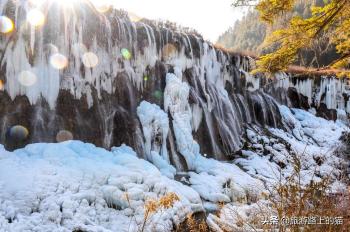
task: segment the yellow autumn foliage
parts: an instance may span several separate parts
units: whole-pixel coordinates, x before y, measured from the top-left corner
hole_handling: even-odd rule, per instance
[[[310,48],[317,39],[325,35],[335,47],[339,54],[339,58],[328,64],[328,68],[336,69],[343,73],[349,74],[350,60],[350,0],[325,0],[324,6],[320,7],[313,7],[311,16],[308,18],[302,18],[299,16],[292,17],[288,22],[285,28],[275,31],[264,41],[264,48],[273,48],[271,52],[260,57],[257,62],[257,69],[252,72],[261,72],[274,73],[278,71],[286,71],[297,59],[300,52],[304,49]],[[261,20],[273,26],[274,22],[284,14],[293,10],[297,3],[297,0],[260,0],[255,7],[259,11]],[[235,0],[234,5],[241,5],[252,2],[248,0]]]

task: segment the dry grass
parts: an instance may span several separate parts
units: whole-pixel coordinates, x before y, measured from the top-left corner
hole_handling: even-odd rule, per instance
[[[153,215],[164,210],[168,209],[173,207],[175,203],[176,202],[180,200],[178,196],[174,193],[169,193],[157,200],[153,199],[146,201],[144,208],[145,208],[145,212],[143,221],[141,226],[139,229],[140,232],[144,232],[147,225]]]
[[[289,178],[282,180],[270,189],[265,201],[258,202],[242,214],[242,211],[234,206],[226,206],[224,211],[220,215],[214,216],[217,220],[219,226],[224,232],[239,231],[255,231],[302,232],[343,232],[350,231],[350,196],[349,191],[339,192],[332,192],[331,187],[332,179],[330,174],[317,181],[312,181],[308,184],[302,183],[303,176],[302,176],[300,159],[295,157],[293,161],[293,172]],[[275,223],[271,223],[272,218],[276,219]],[[334,223],[335,218],[339,224]],[[316,220],[315,224],[312,220]],[[295,223],[295,220],[300,221]]]
[[[294,166],[294,172],[287,180],[276,185],[272,192],[268,200],[272,201],[272,208],[276,211],[278,218],[299,219],[304,218],[311,218],[316,217],[317,222],[316,225],[311,223],[292,225],[280,225],[278,228],[280,232],[289,231],[297,232],[300,231],[321,231],[319,232],[328,231],[347,231],[347,228],[350,228],[349,220],[350,206],[349,192],[339,192],[335,193],[331,191],[331,187],[332,179],[330,174],[324,177],[319,181],[312,181],[306,185],[302,183],[301,164],[299,158],[294,158],[293,164]],[[342,224],[338,225],[330,224],[332,223],[327,224],[326,219],[342,218]],[[320,224],[322,220],[325,224]]]
[[[143,218],[141,222],[137,222],[135,215],[135,211],[132,206],[129,195],[128,193],[125,193],[124,197],[128,204],[130,209],[134,210],[134,212],[129,225],[129,230],[130,232],[130,228],[133,221],[135,222],[137,226],[137,230],[135,231],[140,232],[149,231],[150,227],[154,226],[156,225],[151,224],[155,222],[153,217],[156,215],[159,217],[168,209],[172,208],[176,202],[177,202],[181,199],[174,193],[168,193],[158,199],[149,199],[145,201],[144,208],[144,214]]]
[[[205,218],[196,217],[196,216],[192,214],[188,214],[184,222],[178,226],[175,230],[175,232],[208,232],[210,231],[205,219]]]

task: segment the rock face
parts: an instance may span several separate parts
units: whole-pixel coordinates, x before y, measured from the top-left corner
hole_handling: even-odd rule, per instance
[[[29,143],[42,142],[55,142],[57,133],[63,130],[70,131],[74,138],[108,148],[126,143],[145,157],[145,139],[137,112],[138,105],[143,101],[154,103],[164,108],[164,91],[166,87],[166,77],[169,72],[175,74],[189,89],[187,110],[191,115],[191,125],[194,138],[200,146],[201,152],[220,160],[230,159],[243,147],[245,126],[250,125],[261,127],[282,127],[281,118],[278,108],[278,102],[294,107],[319,109],[319,115],[331,119],[336,119],[336,110],[350,111],[350,106],[345,80],[340,80],[330,77],[307,77],[301,78],[280,74],[271,79],[260,76],[252,76],[248,73],[253,62],[250,58],[224,52],[213,47],[197,34],[178,30],[170,25],[143,20],[133,23],[125,12],[110,10],[103,14],[97,12],[91,4],[83,3],[78,7],[68,8],[57,1],[48,1],[40,8],[42,12],[47,12],[44,26],[36,27],[25,22],[33,7],[28,3],[0,1],[0,13],[14,20],[16,30],[10,34],[0,38],[1,67],[0,78],[4,84],[4,90],[0,92],[0,143],[5,145],[7,149],[15,149]],[[169,111],[170,127],[166,142],[171,163],[180,171],[187,169],[185,160],[177,150],[171,113]],[[29,133],[25,140],[13,141],[8,130],[15,125],[21,125],[28,129]],[[57,65],[57,54],[64,56],[68,62],[62,70]],[[23,77],[35,79],[34,83],[23,82]],[[155,136],[153,143],[163,143],[162,138]]]
[[[341,79],[330,76],[293,76],[285,74],[278,74],[274,76],[273,84],[267,87],[268,88],[267,92],[276,97],[280,103],[293,107],[308,110],[312,108],[316,110],[316,116],[323,117],[329,120],[336,120],[338,115],[338,114],[347,115],[350,113],[350,104],[349,100],[350,88],[349,82],[346,78]]]

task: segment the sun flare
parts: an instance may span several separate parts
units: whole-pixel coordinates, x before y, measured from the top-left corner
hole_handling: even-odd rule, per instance
[[[81,2],[90,2],[96,9],[98,11],[102,13],[104,13],[108,11],[111,7],[113,5],[113,1],[111,0],[29,0],[29,3],[33,6],[38,7],[48,2],[56,2],[65,7],[73,7],[73,6],[78,4]]]

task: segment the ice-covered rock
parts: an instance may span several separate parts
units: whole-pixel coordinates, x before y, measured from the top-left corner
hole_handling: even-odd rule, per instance
[[[145,201],[151,198],[155,199],[169,192],[176,193],[180,199],[173,208],[166,211],[167,217],[162,217],[161,221],[165,226],[164,230],[151,230],[151,224],[147,231],[171,231],[175,217],[178,224],[191,211],[201,210],[201,200],[197,192],[187,186],[166,177],[157,168],[147,161],[137,158],[130,148],[125,146],[114,148],[112,152],[87,144],[77,141],[71,141],[58,144],[33,144],[13,152],[7,152],[1,148],[0,156],[0,230],[17,232],[24,231],[71,231],[79,229],[91,231],[130,231],[130,226],[136,228],[143,217]],[[134,216],[137,221],[131,220]]]
[[[145,138],[144,151],[148,160],[158,167],[162,173],[170,178],[174,178],[176,170],[170,163],[167,146],[167,139],[168,135],[169,127],[168,115],[157,105],[153,104],[143,101],[137,109],[137,113],[142,125],[144,138]]]

